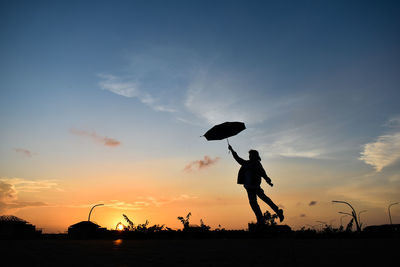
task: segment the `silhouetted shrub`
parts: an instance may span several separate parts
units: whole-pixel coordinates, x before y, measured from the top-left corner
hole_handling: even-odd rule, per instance
[[[185,229],[189,227],[189,221],[191,214],[191,212],[189,212],[186,216],[186,218],[184,218],[181,216],[176,217],[179,219],[177,220],[180,220],[183,225],[183,229]]]
[[[133,223],[124,213],[123,215],[124,219],[127,221],[128,225],[129,226],[124,226],[128,229],[127,230],[133,231],[135,228]]]
[[[352,230],[354,219],[353,217],[349,222],[346,227],[346,231],[345,229],[346,232],[351,232]]]
[[[263,219],[265,223],[265,225],[270,226],[276,225],[276,224],[275,220],[279,218],[278,217],[277,214],[270,215],[272,214],[268,211],[266,211],[263,215]]]

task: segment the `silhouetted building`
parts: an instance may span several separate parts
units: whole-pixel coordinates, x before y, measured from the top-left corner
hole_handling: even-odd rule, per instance
[[[2,215],[4,216],[0,216],[0,238],[2,239],[17,238],[17,239],[22,238],[35,238],[41,235],[41,230],[36,230],[36,227],[34,225],[30,224],[26,221],[15,216],[9,215]]]
[[[95,238],[104,237],[107,233],[108,232],[106,228],[102,228],[97,224],[93,222],[89,221],[81,221],[81,222],[71,225],[68,229],[68,235],[73,238],[84,238],[82,239],[89,238]]]
[[[378,235],[390,235],[395,234],[399,235],[400,233],[400,224],[386,224],[384,225],[373,225],[365,227],[363,231],[367,233]]]

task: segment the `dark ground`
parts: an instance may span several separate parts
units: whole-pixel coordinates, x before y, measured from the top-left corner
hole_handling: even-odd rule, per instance
[[[397,265],[399,238],[389,238],[317,239],[270,238],[272,239],[226,239],[158,240],[84,240],[52,239],[42,240],[0,240],[1,262],[11,263],[1,266],[336,266],[376,266]]]

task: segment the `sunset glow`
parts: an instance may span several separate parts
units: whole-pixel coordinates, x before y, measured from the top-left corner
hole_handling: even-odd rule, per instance
[[[117,226],[117,230],[121,231],[124,230],[124,226],[122,224],[118,224]]]
[[[99,203],[105,204],[93,210],[90,220],[108,229],[124,231],[124,213],[137,225],[147,222],[181,230],[183,224],[176,218],[191,213],[190,223],[199,225],[201,219],[212,228],[247,229],[248,222],[256,221],[243,186],[236,183],[239,167],[229,152],[226,140],[208,142],[203,136],[212,126],[227,121],[243,121],[247,128],[228,140],[242,158],[248,159],[250,149],[258,150],[265,170],[272,180],[273,188],[263,181],[261,185],[265,192],[285,213],[284,223],[295,229],[321,221],[330,222],[336,227],[350,220],[338,212],[350,212],[347,206],[335,204],[331,200],[349,201],[361,215],[364,225],[389,223],[388,205],[400,201],[400,74],[399,2],[366,1],[361,3],[342,1],[172,1],[75,1],[2,1],[0,8],[2,39],[0,46],[0,215],[16,215],[48,233],[65,233],[70,225],[87,220],[91,207]],[[400,204],[391,207],[392,223],[400,223]],[[262,211],[271,209],[259,200]]]

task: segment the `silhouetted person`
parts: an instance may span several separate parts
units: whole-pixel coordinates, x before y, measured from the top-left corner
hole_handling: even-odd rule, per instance
[[[262,176],[271,187],[273,186],[270,179],[266,173],[260,161],[261,161],[258,151],[254,150],[249,150],[249,160],[245,160],[238,156],[231,146],[229,144],[228,149],[231,151],[234,158],[241,166],[238,174],[237,183],[239,184],[243,184],[247,192],[250,205],[255,214],[257,218],[257,224],[263,224],[264,222],[263,215],[257,201],[257,196],[270,206],[278,216],[281,222],[284,220],[283,210],[278,208],[272,201],[268,196],[266,196],[263,190],[260,186],[261,182],[261,178]]]

